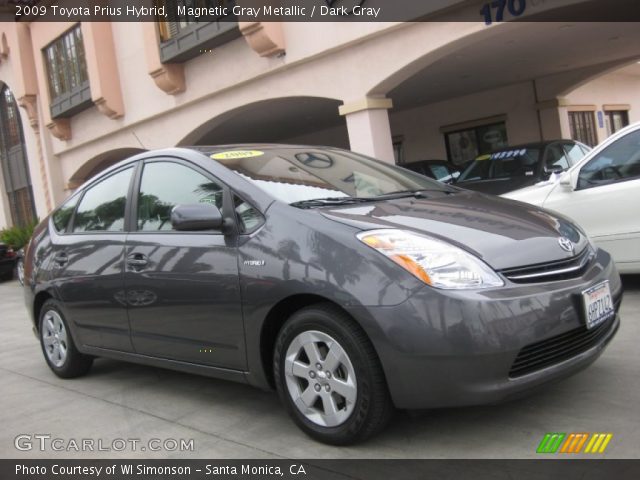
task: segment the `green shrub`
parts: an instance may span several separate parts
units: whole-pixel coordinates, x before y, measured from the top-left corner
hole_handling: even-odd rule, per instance
[[[35,220],[35,221],[25,226],[15,226],[1,230],[0,233],[0,242],[10,246],[14,249],[17,250],[24,247],[29,241],[33,233],[33,231],[39,220]]]

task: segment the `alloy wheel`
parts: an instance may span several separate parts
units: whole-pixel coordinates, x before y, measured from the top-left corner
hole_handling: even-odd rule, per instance
[[[288,391],[296,407],[310,422],[325,427],[336,427],[347,421],[354,409],[357,397],[357,385],[354,367],[345,350],[334,338],[320,331],[306,331],[297,335],[291,342],[286,352],[284,363],[285,377]]]
[[[67,357],[68,349],[68,342],[66,329],[59,313],[53,310],[49,310],[44,314],[42,326],[42,339],[45,352],[49,360],[54,366],[59,368],[63,366]]]

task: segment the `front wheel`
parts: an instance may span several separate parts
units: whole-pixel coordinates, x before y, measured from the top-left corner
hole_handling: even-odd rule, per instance
[[[286,322],[278,336],[274,356],[274,376],[279,395],[289,413],[300,428],[313,438],[329,444],[344,445],[367,439],[382,429],[388,421],[393,410],[381,365],[372,345],[363,331],[345,312],[330,304],[319,304],[298,311]]]
[[[42,349],[46,361],[51,370],[58,376],[62,378],[72,378],[80,376],[88,372],[94,359],[79,352],[76,347],[63,314],[56,301],[48,299],[43,305],[40,316],[40,328],[39,332]]]

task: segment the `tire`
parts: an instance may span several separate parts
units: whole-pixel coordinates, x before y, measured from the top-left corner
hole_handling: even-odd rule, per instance
[[[24,262],[23,258],[19,258],[16,263],[15,270],[15,276],[19,282],[20,284],[24,286]]]
[[[51,299],[46,301],[42,307],[39,320],[39,336],[44,358],[50,368],[59,378],[74,378],[86,374],[89,370],[93,362],[93,357],[82,354],[76,348],[66,320],[56,300]]]
[[[324,443],[335,445],[348,445],[368,439],[383,429],[391,417],[394,410],[379,359],[369,339],[359,326],[343,311],[331,304],[317,304],[300,310],[292,315],[283,326],[277,338],[274,354],[274,379],[279,396],[289,414],[297,425],[309,436]]]

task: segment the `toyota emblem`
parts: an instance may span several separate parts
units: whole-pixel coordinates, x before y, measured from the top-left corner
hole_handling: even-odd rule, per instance
[[[558,240],[560,247],[564,250],[570,253],[574,253],[574,245],[572,241],[565,237],[560,237]]]

